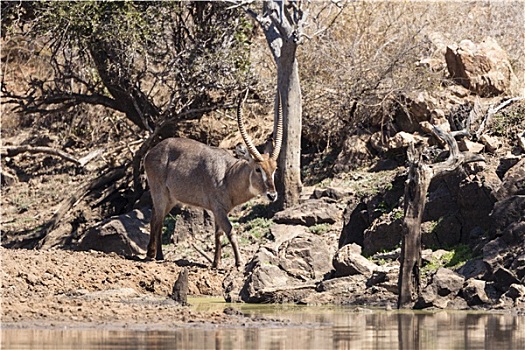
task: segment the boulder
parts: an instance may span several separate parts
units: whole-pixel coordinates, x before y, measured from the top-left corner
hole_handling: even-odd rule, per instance
[[[136,209],[131,212],[117,216],[111,217],[89,228],[76,247],[78,250],[94,250],[109,253],[113,252],[125,256],[135,256],[145,254],[149,238],[149,231],[148,224],[151,214],[151,210],[147,209]]]
[[[286,209],[275,214],[273,218],[274,222],[279,224],[312,226],[318,224],[326,223],[331,224],[335,223],[341,215],[339,207],[334,203],[324,200],[310,199],[292,208]]]
[[[398,112],[395,117],[395,121],[401,130],[410,133],[420,130],[420,123],[424,121],[430,121],[432,113],[439,104],[439,100],[432,96],[426,91],[416,91],[402,96],[402,104],[406,107]]]
[[[214,237],[215,229],[214,218],[212,212],[201,208],[186,207],[181,209],[177,216],[173,230],[172,241],[174,243],[182,242],[190,237],[193,237],[198,234],[207,233],[210,237]]]
[[[512,284],[504,294],[504,296],[505,296],[515,301],[523,298],[523,302],[525,302],[525,286],[521,284]]]
[[[517,94],[519,82],[513,70],[506,52],[502,49],[494,39],[487,37],[483,42],[476,44],[469,40],[463,40],[457,45],[449,45],[446,50],[445,57],[450,76],[459,84],[467,88],[474,93],[482,97],[488,97],[497,96],[503,94],[512,95]]]
[[[483,134],[480,138],[481,143],[485,146],[485,150],[491,153],[495,153],[502,145],[502,143],[498,137],[494,136],[490,136],[486,134]]]
[[[486,292],[485,293],[486,282],[482,280],[472,279],[468,279],[462,289],[462,293],[463,297],[466,301],[469,306],[473,306],[485,304],[490,303],[490,300]]]
[[[464,277],[457,273],[449,269],[445,268],[439,268],[435,274],[432,278],[432,284],[435,288],[437,294],[442,297],[450,295],[454,296],[460,291],[463,286],[464,282]]]
[[[370,139],[370,135],[363,131],[356,134],[348,136],[344,142],[341,152],[338,154],[337,159],[332,170],[336,173],[348,172],[369,164],[374,155],[368,145]]]
[[[364,231],[363,250],[364,255],[368,256],[383,250],[392,250],[399,246],[402,238],[403,228],[403,222],[402,218],[392,218],[391,215],[384,215],[374,221],[369,228]]]
[[[521,160],[511,167],[505,174],[502,182],[500,186],[497,190],[495,194],[496,198],[500,200],[507,198],[514,195],[525,195],[525,158],[522,158]]]
[[[337,251],[333,259],[333,266],[335,270],[335,276],[339,277],[360,274],[368,278],[371,277],[373,272],[378,266],[361,255],[361,247],[356,244],[348,244]]]
[[[505,268],[500,266],[493,272],[492,277],[493,285],[498,291],[503,292],[507,291],[511,285],[519,283],[519,281],[516,276],[513,272]]]
[[[351,243],[356,243],[362,246],[364,241],[364,230],[370,225],[370,221],[366,203],[362,202],[356,203],[350,202],[345,209],[343,215],[343,222],[344,220],[342,231],[339,240],[339,248]]]
[[[525,241],[525,195],[516,195],[497,202],[494,207],[490,215],[491,220],[490,238],[500,237],[508,245],[523,245]]]
[[[463,265],[459,268],[458,268],[456,272],[463,276],[465,279],[469,279],[473,278],[478,279],[484,279],[484,278],[488,271],[488,265],[481,259],[474,259],[468,261]]]
[[[260,248],[252,259],[247,265],[241,280],[234,276],[229,276],[223,283],[225,291],[225,300],[230,301],[259,302],[277,302],[296,301],[305,297],[310,293],[314,292],[315,284],[321,280],[333,270],[331,261],[328,257],[332,256],[334,252],[323,237],[308,232],[307,227],[296,225],[292,226],[276,224],[272,226],[271,231],[276,240]]]

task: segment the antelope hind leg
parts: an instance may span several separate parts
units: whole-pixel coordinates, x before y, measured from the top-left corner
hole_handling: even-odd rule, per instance
[[[158,215],[163,213],[156,210],[154,205],[152,212],[152,215],[150,227],[150,239],[147,250],[147,260],[162,260],[164,259],[162,251],[162,242],[161,237],[163,222],[164,215]]]
[[[212,266],[215,269],[220,268],[221,260],[221,239],[222,232],[220,228],[216,225],[215,232],[215,247],[214,258]]]

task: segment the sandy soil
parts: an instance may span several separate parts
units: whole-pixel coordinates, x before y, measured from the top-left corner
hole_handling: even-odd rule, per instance
[[[114,254],[105,254],[98,252],[79,252],[59,250],[29,250],[0,248],[2,262],[1,275],[2,327],[54,327],[73,326],[92,327],[104,326],[121,327],[155,327],[222,324],[241,325],[252,323],[275,322],[271,320],[251,319],[241,314],[229,312],[226,306],[224,312],[197,312],[186,306],[179,305],[169,297],[174,283],[181,269],[173,261],[155,262],[131,261]],[[189,267],[189,294],[194,295],[220,295],[223,272],[196,267]]]

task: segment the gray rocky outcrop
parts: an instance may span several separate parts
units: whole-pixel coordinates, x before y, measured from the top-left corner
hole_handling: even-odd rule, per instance
[[[339,277],[360,274],[368,278],[372,276],[373,272],[378,268],[378,266],[361,255],[361,247],[356,244],[350,244],[343,247],[336,252],[333,259],[333,266],[335,270],[335,277]]]
[[[277,225],[272,226],[271,231],[274,241],[260,248],[248,264],[243,274],[233,273],[227,277],[224,283],[226,300],[231,301],[258,302],[295,301],[314,289],[317,282],[323,280],[324,276],[330,273],[333,269],[330,257],[334,254],[333,248],[327,245],[323,237],[310,233],[306,227],[298,225]]]
[[[111,217],[91,227],[74,248],[81,250],[94,250],[109,253],[113,252],[120,255],[131,256],[139,256],[145,254],[147,245],[149,241],[149,229],[148,225],[151,211],[146,209],[142,210],[137,209],[122,215]]]

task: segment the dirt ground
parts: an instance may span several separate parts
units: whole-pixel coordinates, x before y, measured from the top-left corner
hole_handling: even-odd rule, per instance
[[[172,261],[154,262],[131,261],[114,254],[106,254],[98,252],[80,252],[61,250],[33,250],[0,248],[2,262],[1,275],[1,315],[2,327],[57,327],[70,326],[95,327],[99,326],[126,327],[171,327],[175,326],[228,324],[233,325],[261,324],[275,320],[254,319],[235,312],[229,312],[230,308],[225,306],[225,312],[195,312],[188,306],[181,306],[169,297],[174,283],[182,269]],[[224,272],[197,267],[189,267],[189,294],[194,295],[205,292],[209,295],[222,295],[221,285]]]
[[[164,248],[166,261],[158,262],[145,262],[130,260],[116,254],[107,254],[95,251],[78,251],[68,250],[69,243],[60,244],[66,248],[55,248],[42,237],[42,230],[64,202],[84,186],[104,172],[111,161],[104,157],[94,160],[81,169],[50,155],[25,153],[12,157],[2,156],[2,175],[13,174],[17,180],[7,185],[3,178],[0,198],[1,208],[1,244],[0,250],[1,266],[1,327],[55,327],[69,326],[92,327],[103,326],[132,327],[153,326],[162,328],[170,325],[219,324],[244,325],[278,321],[254,319],[232,311],[225,305],[226,312],[198,312],[190,307],[179,305],[169,297],[185,261],[189,265],[189,296],[212,296],[222,298],[222,281],[233,263],[230,244],[225,247],[222,264],[223,270],[212,270],[206,260],[192,247],[192,243],[199,245],[209,256],[213,255],[213,240],[206,236],[189,239],[177,245],[170,244]],[[75,239],[88,227],[100,221],[107,209],[98,204],[103,198],[118,195],[126,189],[127,184],[119,184],[89,195],[75,203],[60,222],[54,232]],[[54,147],[56,139],[45,131],[33,133],[26,128],[16,133],[3,133],[2,145],[35,144],[34,138],[42,139],[41,145]],[[241,252],[246,260],[257,248],[256,239],[249,234],[239,235]],[[129,151],[116,152],[123,142],[116,142],[107,146],[105,153],[123,158],[131,156]],[[78,157],[89,153],[81,150]]]

